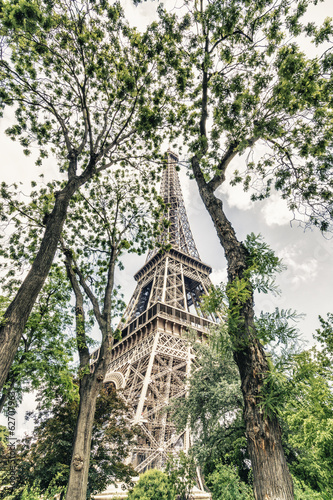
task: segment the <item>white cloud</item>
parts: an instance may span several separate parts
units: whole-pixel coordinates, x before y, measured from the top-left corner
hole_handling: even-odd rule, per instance
[[[231,186],[228,181],[223,184],[222,188],[220,189],[220,193],[226,196],[228,203],[230,207],[234,207],[240,210],[249,210],[253,208],[254,204],[251,200],[251,192],[244,192],[242,185]]]
[[[319,272],[319,265],[318,260],[312,257],[308,258],[305,258],[301,248],[299,248],[295,245],[289,245],[280,252],[278,257],[282,258],[283,262],[287,267],[287,271],[283,272],[283,280],[288,282],[293,288],[297,288],[305,284],[308,286],[310,282],[314,282]]]
[[[224,283],[228,282],[227,281],[227,268],[222,268],[224,269],[213,269],[211,276],[212,283],[215,285],[218,285],[223,282]]]
[[[122,2],[122,6],[124,9],[126,17],[130,25],[135,26],[140,30],[144,30],[148,24],[158,19],[157,10],[157,5],[151,0],[144,2],[140,3],[136,6],[134,6],[132,0],[126,0]]]
[[[222,185],[219,190],[220,194],[224,196],[227,200],[230,207],[234,207],[243,210],[248,210],[252,208],[254,204],[251,200],[251,190],[245,192],[241,183],[233,186],[229,183],[233,179],[236,168],[242,170],[244,166],[240,162],[243,160],[239,159],[239,162],[235,162],[234,167],[227,169],[225,182]]]
[[[261,212],[263,216],[265,221],[268,226],[277,225],[281,226],[289,223],[293,216],[292,212],[288,208],[286,200],[284,200],[277,195],[278,194],[274,194],[265,202]]]

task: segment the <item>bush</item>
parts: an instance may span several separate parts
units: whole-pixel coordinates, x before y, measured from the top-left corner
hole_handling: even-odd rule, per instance
[[[254,500],[254,496],[251,487],[243,482],[241,480],[234,467],[228,465],[218,464],[214,472],[207,477],[207,482],[212,494],[212,500]]]
[[[313,490],[307,485],[304,482],[297,478],[293,477],[294,491],[294,496],[295,500],[330,500],[331,496],[327,495],[324,493],[317,492]]]
[[[139,480],[133,489],[129,492],[128,496],[128,500],[175,500],[175,493],[170,483],[167,475],[161,471],[152,469],[148,471],[141,475]]]

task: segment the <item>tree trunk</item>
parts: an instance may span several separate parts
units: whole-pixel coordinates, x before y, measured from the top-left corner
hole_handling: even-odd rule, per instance
[[[89,374],[84,375],[80,381],[80,388],[79,393],[80,397],[79,412],[74,436],[70,472],[66,496],[66,500],[86,500],[88,481],[88,476],[90,459],[91,441],[94,418],[97,398],[101,387],[103,383],[111,355],[112,341],[107,336],[102,343],[98,360],[94,372]]]
[[[79,412],[74,437],[69,479],[66,497],[66,500],[86,500],[88,477],[90,457],[92,431],[95,412],[96,402],[99,390],[99,384],[95,374],[84,375],[80,382],[80,397]]]
[[[276,416],[267,417],[260,406],[261,400],[260,395],[265,376],[269,370],[266,357],[262,346],[255,336],[253,293],[239,309],[236,325],[229,325],[229,333],[232,337],[234,358],[239,370],[244,404],[244,409],[243,413],[246,429],[248,448],[253,470],[254,484],[254,493],[256,500],[293,500],[293,486],[282,446],[280,425]],[[236,278],[242,279],[247,266],[247,249],[237,240],[234,229],[224,214],[222,201],[216,197],[205,181],[201,171],[198,160],[195,156],[192,160],[192,166],[202,200],[212,219],[222,246],[225,252],[228,266],[228,286],[232,286]],[[234,304],[229,304],[230,308]]]
[[[48,218],[44,235],[38,252],[30,270],[20,287],[14,299],[8,308],[3,318],[0,330],[0,391],[5,382],[17,350],[27,321],[39,293],[47,277],[52,264],[68,209],[69,201],[79,185],[76,179],[72,179],[62,191],[56,194],[56,198],[53,210]]]
[[[10,381],[10,385],[6,391],[5,393],[4,391],[0,399],[0,412],[1,414],[3,410],[11,391],[12,391],[15,381],[15,379],[10,380],[10,379],[9,375],[6,380],[7,385]]]
[[[238,367],[241,379],[241,385],[244,402],[244,417],[249,454],[252,466],[254,481],[253,485],[255,498],[259,500],[290,500],[294,499],[292,480],[289,472],[281,442],[281,431],[277,416],[267,417],[259,405],[260,400],[258,396],[262,387],[264,375],[268,370],[267,362],[262,347],[257,340],[253,339],[245,349],[234,351],[234,358]]]

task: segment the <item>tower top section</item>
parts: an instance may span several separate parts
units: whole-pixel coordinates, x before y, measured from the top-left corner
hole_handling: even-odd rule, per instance
[[[178,173],[176,168],[178,163],[178,156],[169,150],[166,154],[167,161],[167,165],[163,172],[161,183],[160,194],[167,206],[167,210],[165,216],[169,223],[157,240],[157,245],[148,254],[147,261],[157,253],[160,245],[171,244],[172,248],[180,251],[199,260],[201,260],[193,238],[186,212],[181,188]]]

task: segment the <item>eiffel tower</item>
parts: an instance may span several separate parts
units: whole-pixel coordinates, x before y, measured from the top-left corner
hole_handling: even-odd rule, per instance
[[[204,339],[210,326],[214,324],[213,318],[205,317],[199,308],[201,295],[208,293],[211,283],[209,276],[212,269],[201,261],[192,235],[185,208],[177,170],[178,157],[170,151],[167,154],[167,166],[162,175],[161,194],[167,206],[168,227],[164,229],[155,248],[149,252],[145,264],[135,275],[136,288],[125,312],[121,340],[114,343],[112,357],[104,383],[114,383],[117,389],[121,389],[128,404],[134,411],[134,424],[139,425],[143,436],[132,451],[131,463],[139,474],[150,468],[162,468],[170,453],[176,453],[182,450],[186,453],[191,445],[191,437],[188,429],[184,432],[177,432],[167,408],[175,398],[182,398],[186,393],[186,378],[189,374],[194,356],[185,333],[190,329],[195,330],[198,341]],[[159,250],[160,244],[170,243],[169,250],[162,253]]]

